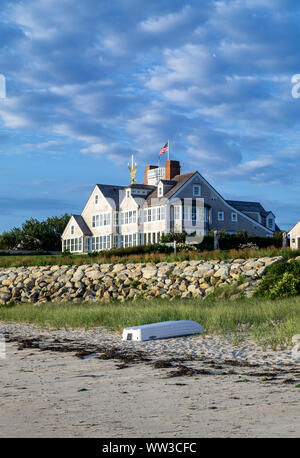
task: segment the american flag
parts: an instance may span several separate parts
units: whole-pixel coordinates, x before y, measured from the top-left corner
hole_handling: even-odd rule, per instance
[[[165,153],[166,152],[168,152],[169,146],[169,142],[167,142],[161,149],[159,155],[161,155]]]

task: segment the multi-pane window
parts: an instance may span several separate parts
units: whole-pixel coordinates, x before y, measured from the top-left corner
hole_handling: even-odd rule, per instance
[[[140,233],[139,236],[139,243],[140,245],[147,244],[152,244],[159,243],[161,236],[164,233],[158,232],[150,232],[148,233]]]
[[[152,221],[156,221],[157,220],[156,215],[157,217],[157,210],[158,209],[154,208],[152,210]]]
[[[156,221],[160,221],[165,219],[165,207],[161,207],[155,207],[144,209],[141,214],[141,222],[148,223],[146,222]],[[143,217],[143,222],[142,220]]]
[[[88,237],[85,238],[84,247],[84,251],[89,252],[90,250],[90,238]]]
[[[224,221],[224,212],[220,211],[219,213],[218,211],[218,221]]]
[[[268,221],[268,228],[272,229],[273,228],[273,224],[274,222],[272,218],[269,218]]]
[[[144,211],[144,221],[145,223],[148,222],[148,211],[146,208]]]
[[[134,234],[130,234],[122,235],[121,238],[121,246],[125,248],[133,246],[136,246],[136,233],[132,233]]]
[[[92,237],[92,251],[97,251],[109,249],[111,248],[110,243],[110,236],[108,235],[106,236],[100,236]]]
[[[127,224],[135,224],[136,222],[136,210],[132,211],[130,211],[122,212],[120,214],[120,225]]]
[[[75,234],[74,233],[74,227],[72,224],[71,229],[71,235]]]
[[[63,241],[63,248],[64,252],[66,250],[73,252],[77,252],[82,251],[82,237],[78,238],[67,239]]]
[[[197,184],[195,185],[193,185],[193,196],[196,197],[200,197],[201,193],[201,186]]]
[[[99,196],[97,195],[95,195],[95,204],[97,205],[99,201]]]
[[[203,208],[198,206],[184,206],[183,215],[184,213],[184,220],[187,221],[203,221],[203,218],[205,218],[205,208],[203,211]],[[206,212],[206,216],[207,218],[208,211],[207,209]],[[176,212],[175,214],[175,220],[176,218]]]
[[[174,209],[174,219],[177,220],[181,219],[181,207],[179,206],[175,206]]]
[[[104,213],[106,214],[94,215],[92,217],[92,227],[95,227],[106,226],[110,225],[111,219],[111,214],[109,213]]]
[[[237,222],[238,219],[237,214],[238,213],[232,213],[231,216],[232,222]]]
[[[113,215],[113,222],[114,226],[119,226],[119,214],[118,212],[114,212]]]

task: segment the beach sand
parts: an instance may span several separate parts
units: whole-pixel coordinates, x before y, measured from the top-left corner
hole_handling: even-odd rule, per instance
[[[206,359],[205,350],[208,340],[196,336],[147,343],[152,351],[148,361],[125,362],[121,359],[100,359],[96,357],[79,358],[75,352],[42,351],[37,348],[23,348],[16,342],[11,341],[6,344],[6,359],[0,359],[1,382],[0,393],[0,437],[77,437],[144,438],[262,437],[300,437],[300,388],[295,388],[300,381],[300,364],[286,361],[280,366],[280,360],[273,351],[275,363],[263,357],[269,354],[262,352],[260,364],[256,366],[245,359],[245,364],[236,365],[236,360],[212,361],[210,351]],[[176,354],[171,352],[167,355],[166,348],[178,348],[182,342],[189,348],[197,343],[201,357],[188,361],[176,360]],[[195,369],[191,375],[170,377],[171,373],[179,375],[181,366]],[[173,359],[169,367],[156,368],[153,362],[163,359],[167,361]],[[112,340],[117,341],[120,337],[111,335]],[[232,351],[238,352],[237,347],[232,347]],[[146,343],[139,348],[147,349]],[[162,352],[157,351],[164,345]]]

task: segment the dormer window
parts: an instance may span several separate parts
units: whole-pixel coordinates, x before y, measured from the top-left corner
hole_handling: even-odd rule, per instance
[[[95,204],[97,205],[99,201],[99,197],[96,193],[95,198]]]
[[[126,191],[126,197],[130,197],[130,191],[128,188]]]
[[[71,235],[74,235],[74,227],[72,224],[71,229]]]
[[[195,184],[194,186],[193,184],[193,196],[196,197],[200,197],[201,193],[201,186],[199,184]]]
[[[158,187],[158,197],[162,197],[163,195],[163,186],[161,185],[159,186]]]

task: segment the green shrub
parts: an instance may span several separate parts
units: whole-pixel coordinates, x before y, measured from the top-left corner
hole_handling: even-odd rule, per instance
[[[275,264],[268,268],[268,274],[263,278],[256,291],[256,296],[274,299],[276,298],[292,296],[300,294],[300,262],[293,260],[291,262],[283,261],[279,263]]]
[[[97,251],[91,251],[93,252],[88,252],[88,256],[91,258],[99,256],[99,252]]]
[[[71,254],[70,250],[67,249],[65,250],[60,253],[60,257],[66,257],[64,256],[68,257],[72,257],[72,252]]]
[[[282,279],[280,280],[272,287],[270,289],[269,295],[271,299],[279,298],[284,297],[294,296],[300,293],[300,280],[296,279],[293,274],[286,272],[283,275]]]
[[[221,250],[225,250],[236,249],[241,245],[246,245],[251,244],[250,246],[262,248],[274,247],[281,248],[282,246],[282,237],[281,233],[277,233],[272,237],[260,237],[248,235],[247,231],[242,231],[235,234],[229,234],[223,231],[219,231],[219,245]],[[207,250],[213,250],[214,244],[214,237],[212,231],[208,235],[204,236],[203,242],[196,247],[202,251]]]
[[[181,243],[185,243],[186,237],[186,233],[184,232],[182,233],[178,233],[162,234],[161,239],[161,243],[170,243],[175,241]]]

